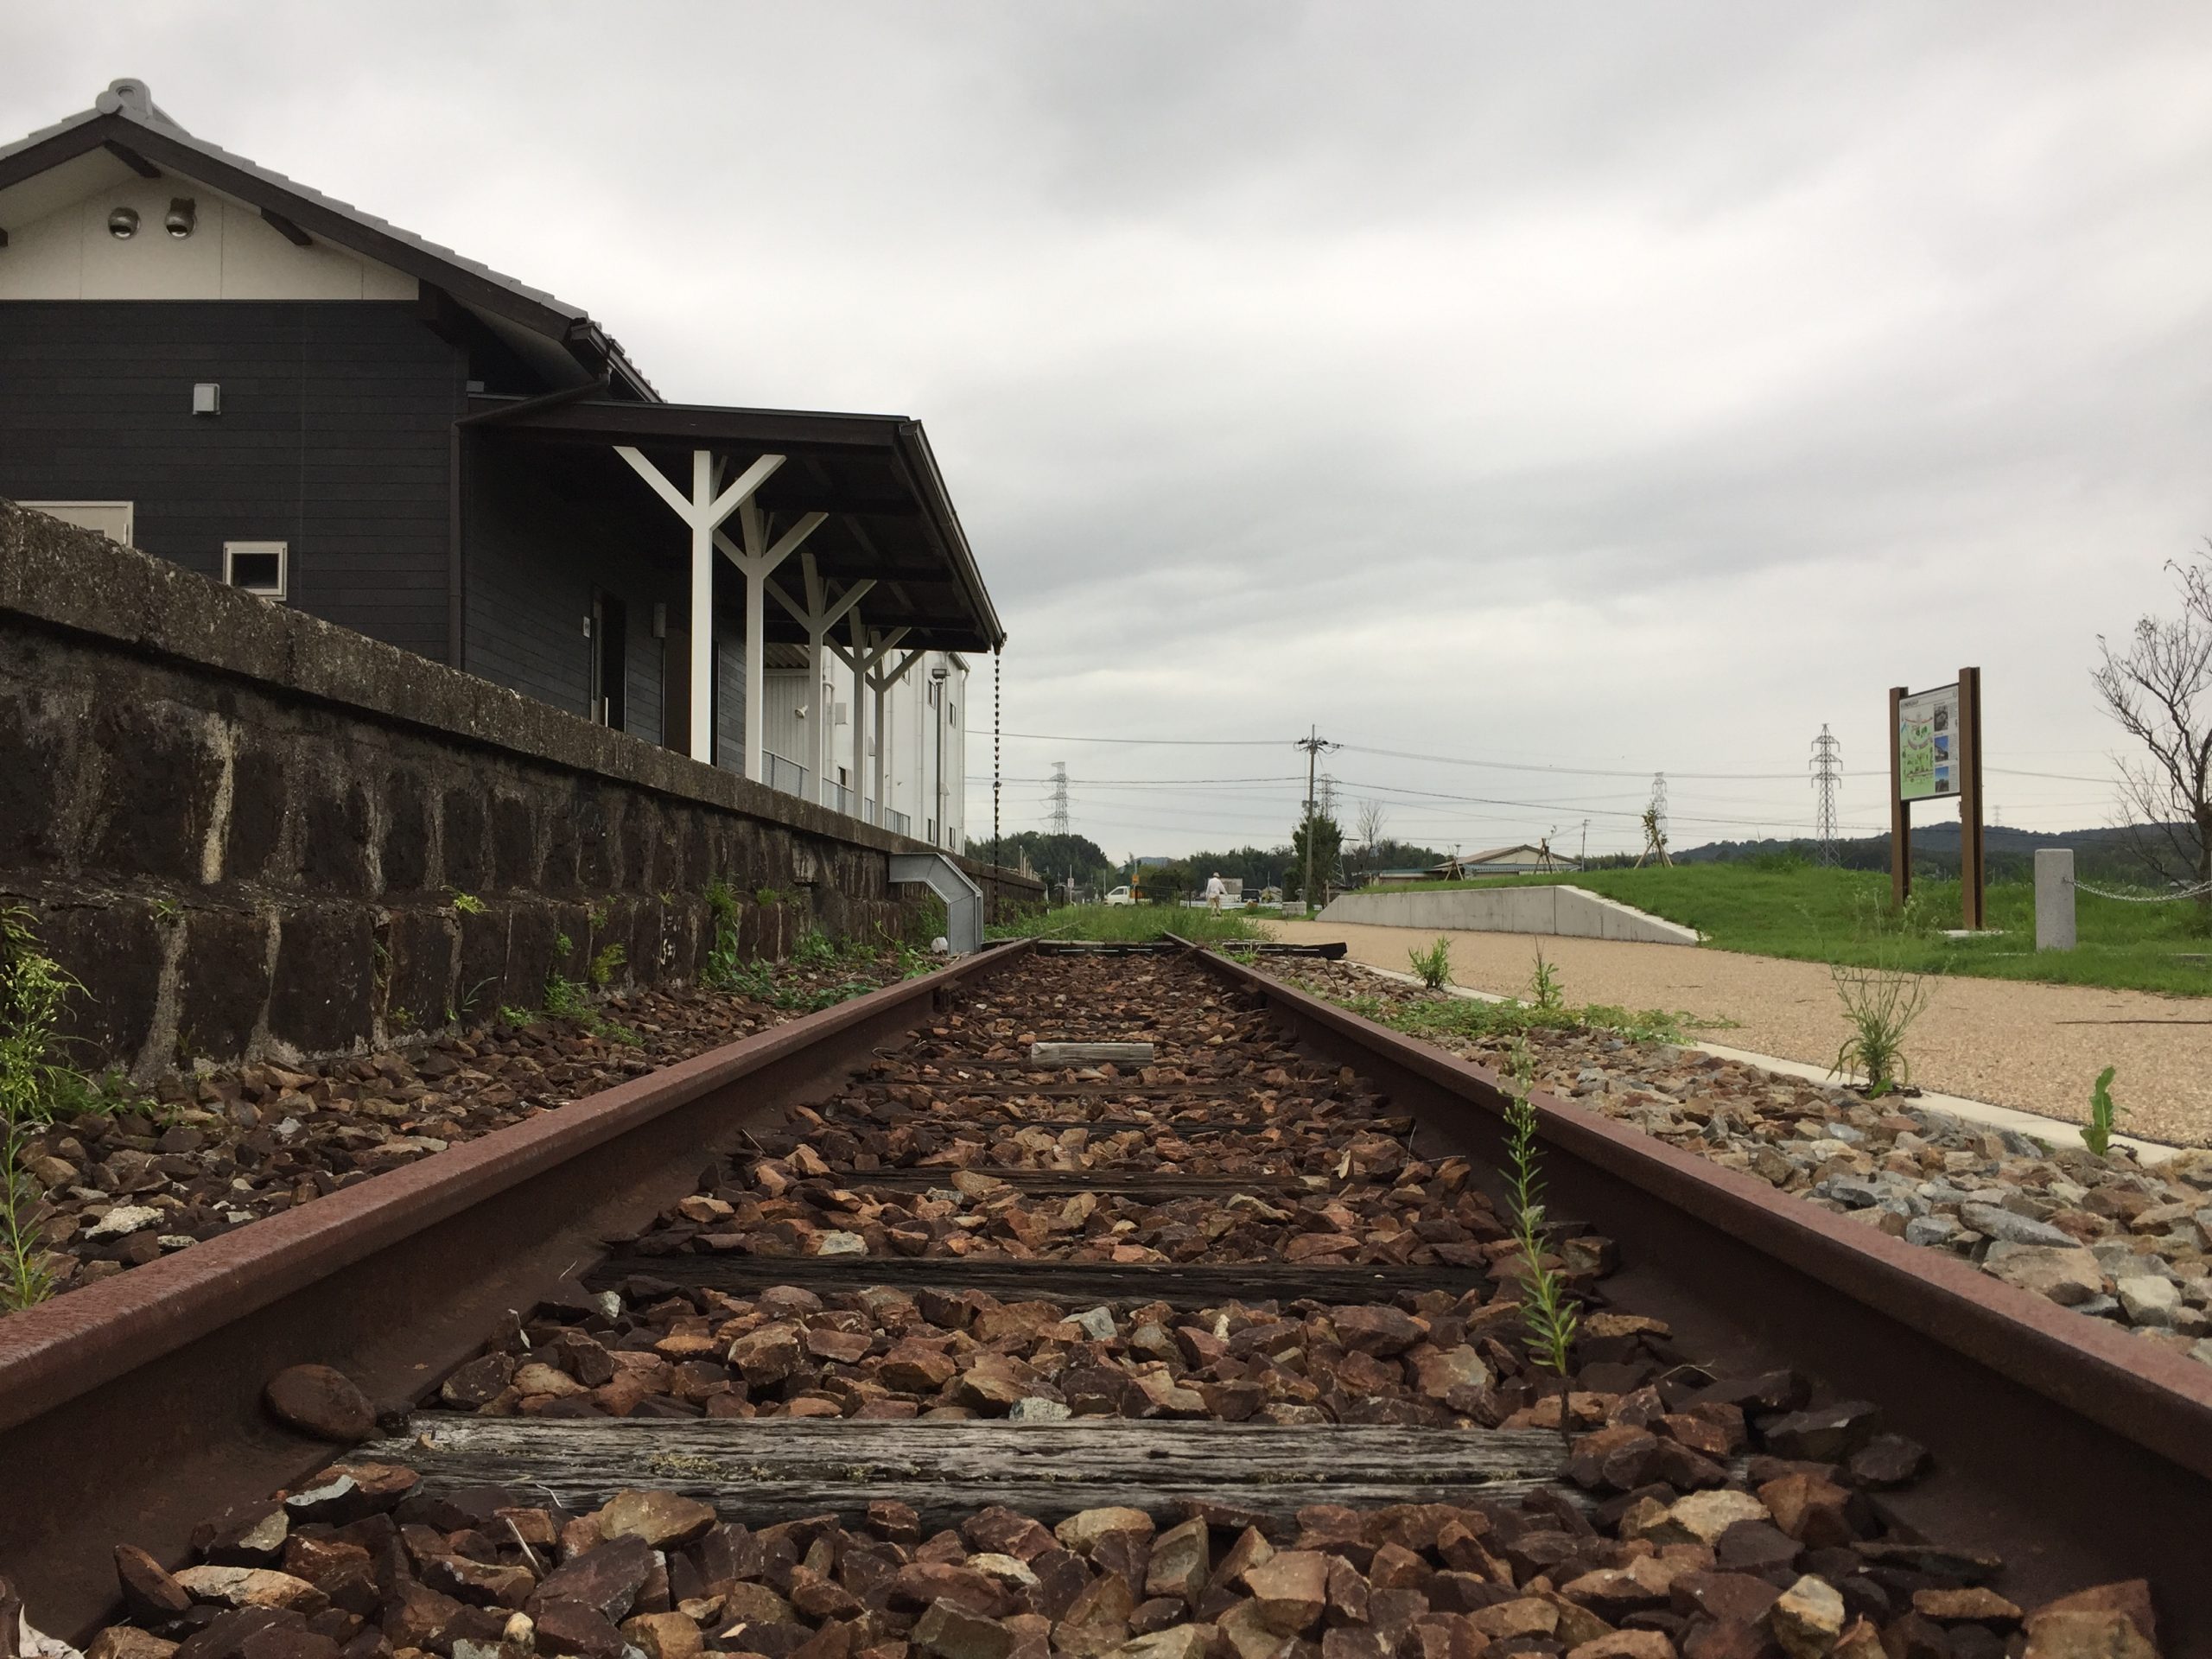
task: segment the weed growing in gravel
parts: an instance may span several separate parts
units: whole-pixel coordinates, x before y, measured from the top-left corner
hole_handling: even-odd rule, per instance
[[[1840,1046],[1833,1071],[1848,1076],[1855,1071],[1865,1073],[1868,1096],[1878,1098],[1910,1082],[1910,1067],[1903,1046],[1907,1033],[1928,1004],[1930,992],[1923,976],[1883,966],[1868,964],[1833,964],[1830,972],[1852,1033]]]
[[[2110,1094],[2110,1085],[2116,1074],[2116,1066],[2107,1065],[2096,1078],[2092,1091],[2089,1122],[2078,1131],[2084,1145],[2094,1155],[2103,1157],[2108,1154],[2118,1109]]]
[[[1450,982],[1451,963],[1449,938],[1440,935],[1426,951],[1417,949],[1409,950],[1408,956],[1414,973],[1429,990],[1439,990]]]
[[[29,1127],[11,1122],[0,1127],[0,1310],[16,1311],[48,1299],[54,1288],[45,1263],[46,1252],[37,1235],[37,1216],[43,1205],[41,1192],[23,1166]]]
[[[29,1140],[42,1125],[81,1109],[87,1090],[84,1078],[52,1059],[60,1022],[78,983],[39,949],[28,910],[0,908],[0,1307],[20,1308],[45,1299],[53,1290],[37,1230],[44,1205],[41,1188],[23,1165]]]
[[[1476,1042],[1541,1030],[1605,1030],[1634,1041],[1682,1044],[1691,1026],[1704,1024],[1687,1015],[1656,1010],[1633,1011],[1611,1005],[1559,1006],[1548,1008],[1516,1001],[1493,1002],[1459,997],[1404,1001],[1383,996],[1332,997],[1325,986],[1308,987],[1370,1020],[1412,1035],[1439,1043]]]
[[[1537,1009],[1548,1011],[1564,1007],[1564,988],[1557,972],[1546,959],[1540,945],[1536,948],[1530,984],[1530,1000]]]
[[[1563,1276],[1544,1261],[1549,1230],[1546,1224],[1536,1119],[1533,1103],[1533,1063],[1525,1046],[1516,1041],[1507,1079],[1507,1177],[1512,1195],[1516,1242],[1522,1258],[1522,1322],[1530,1354],[1556,1374],[1560,1382],[1560,1431],[1563,1443],[1572,1444],[1569,1399],[1571,1350],[1580,1323],[1580,1307],[1566,1292]]]

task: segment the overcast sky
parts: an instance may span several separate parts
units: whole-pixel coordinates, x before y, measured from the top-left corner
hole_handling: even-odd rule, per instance
[[[1885,690],[1984,667],[1991,797],[2005,823],[2057,830],[2108,822],[2110,753],[2087,682],[2096,638],[2170,601],[2162,566],[2211,532],[2212,6],[2146,4],[1586,6],[1162,3],[128,5],[15,1],[0,12],[0,130],[15,136],[75,111],[128,73],[189,130],[588,308],[671,398],[913,414],[924,420],[1006,624],[1005,729],[1005,798],[1008,830],[1041,824],[1049,763],[1068,762],[1076,826],[1117,855],[1287,839],[1304,785],[1293,738],[1318,725],[1344,797],[1388,798],[1393,834],[1470,849],[1544,832],[1630,847],[1650,771],[1668,771],[1676,844],[1808,825],[1807,754],[1823,721],[1844,743],[1847,824],[1884,828]],[[971,744],[970,833],[988,831],[988,737]],[[988,663],[973,682],[969,726],[989,730]]]

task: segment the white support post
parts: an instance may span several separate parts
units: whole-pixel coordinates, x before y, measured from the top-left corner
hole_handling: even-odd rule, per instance
[[[886,675],[872,668],[866,676],[873,695],[874,715],[878,732],[878,745],[874,772],[874,781],[887,829],[890,809],[887,798],[887,781],[890,745],[888,741],[889,728],[885,718],[887,694],[921,658],[924,653],[918,650],[906,652],[896,669]],[[906,631],[901,629],[893,636],[893,643]]]
[[[766,587],[807,632],[809,680],[806,696],[811,721],[808,765],[812,774],[811,798],[819,803],[826,798],[827,711],[820,708],[823,649],[827,633],[876,585],[873,578],[856,582],[835,601],[829,601],[812,554],[802,554],[804,605],[795,602],[785,588],[771,581]]]
[[[852,779],[855,791],[864,790],[865,737],[870,725],[863,712],[862,692],[874,686],[872,713],[877,747],[873,781],[878,826],[886,826],[888,805],[884,797],[886,735],[884,729],[884,689],[874,680],[876,669],[909,631],[903,626],[887,633],[871,633],[865,628],[857,607],[849,616],[853,644],[849,649],[832,644],[831,648],[854,675]]]
[[[773,587],[767,577],[826,520],[827,513],[809,512],[771,543],[767,542],[764,517],[748,499],[738,514],[742,546],[717,531],[715,543],[745,575],[747,596],[746,709],[746,776],[764,782],[765,683],[765,607],[766,593]]]
[[[718,528],[733,512],[752,510],[754,493],[784,464],[784,455],[762,454],[728,487],[717,490],[718,472],[711,451],[695,448],[690,494],[682,493],[640,450],[632,446],[615,446],[617,452],[688,526],[691,531],[690,644],[690,753],[692,759],[713,765],[716,750],[713,718],[715,649],[712,551],[718,545],[732,552]],[[748,691],[759,652],[750,646],[760,604],[748,571]],[[747,712],[748,740],[755,729],[758,700],[749,696]],[[758,777],[758,753],[748,747],[747,776]],[[824,516],[809,515],[808,531]]]

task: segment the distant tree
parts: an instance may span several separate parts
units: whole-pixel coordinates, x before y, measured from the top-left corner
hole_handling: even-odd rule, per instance
[[[1282,874],[1291,857],[1290,849],[1283,846],[1265,849],[1248,845],[1233,850],[1194,852],[1183,861],[1202,887],[1205,879],[1217,873],[1226,880],[1240,880],[1249,895],[1268,887],[1282,885]]]
[[[1289,879],[1303,887],[1307,878],[1307,846],[1310,838],[1313,849],[1311,875],[1313,893],[1300,893],[1301,900],[1310,904],[1338,876],[1342,843],[1342,830],[1333,818],[1318,812],[1300,822],[1294,836]]]
[[[970,843],[970,855],[976,858],[1011,869],[1026,855],[1033,870],[1050,882],[1057,893],[1063,883],[1071,881],[1079,886],[1097,884],[1114,869],[1104,851],[1089,838],[1077,834],[1060,836],[1036,830],[1026,830],[1007,835],[995,841],[987,838]]]
[[[2199,705],[2212,685],[2212,560],[2201,551],[2191,564],[2167,563],[2181,589],[2182,614],[2170,619],[2145,615],[2139,620],[2123,650],[2117,651],[2101,635],[2097,640],[2101,661],[2092,672],[2093,683],[2107,714],[2147,751],[2148,760],[2120,761],[2120,803],[2133,850],[2159,878],[2212,885],[2212,713]],[[2199,918],[2212,926],[2212,893],[2199,893]]]
[[[1384,803],[1371,798],[1359,801],[1355,818],[1355,831],[1361,844],[1363,867],[1370,871],[1378,867],[1375,862],[1375,849],[1381,839],[1388,817],[1388,810]]]

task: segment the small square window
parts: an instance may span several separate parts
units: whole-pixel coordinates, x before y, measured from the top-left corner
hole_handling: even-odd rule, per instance
[[[287,596],[289,571],[288,543],[274,541],[238,541],[224,543],[224,579],[227,584],[274,601],[283,601]]]

